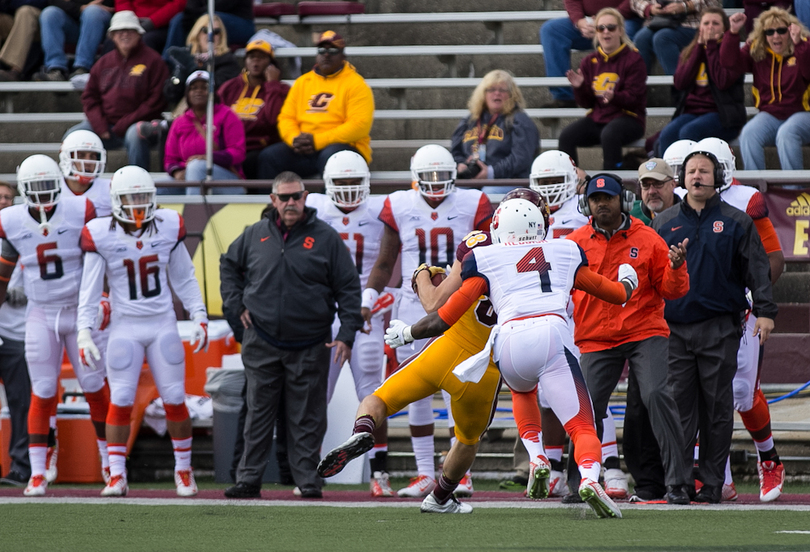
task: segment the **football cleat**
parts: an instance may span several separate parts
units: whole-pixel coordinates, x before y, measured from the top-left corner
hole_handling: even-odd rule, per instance
[[[46,458],[46,469],[45,476],[48,483],[53,483],[56,479],[58,474],[57,467],[58,447],[58,443],[52,447],[48,447]]]
[[[33,475],[30,479],[24,491],[24,496],[34,497],[39,496],[45,496],[48,483],[46,476],[39,474],[41,475]]]
[[[411,479],[410,484],[406,487],[399,490],[397,494],[400,497],[423,498],[429,495],[436,485],[435,479],[425,475],[420,475]]]
[[[373,475],[370,481],[370,489],[372,497],[393,497],[396,495],[390,485],[389,474],[385,472],[378,471],[373,473]]]
[[[102,467],[101,473],[102,475],[103,481],[105,485],[109,483],[110,479],[110,468],[108,467]]]
[[[190,468],[186,470],[175,471],[174,475],[175,483],[177,491],[177,495],[183,497],[191,497],[196,495],[198,491],[197,485],[194,477],[193,470]]]
[[[549,497],[565,497],[568,493],[567,483],[563,471],[552,470],[550,471],[548,484],[549,490]]]
[[[612,499],[628,499],[629,493],[627,475],[620,469],[606,469],[604,477],[604,489],[607,495]]]
[[[785,473],[783,464],[777,464],[773,461],[757,462],[760,482],[760,502],[768,502],[776,500],[781,495],[785,479]]]
[[[589,505],[599,518],[609,518],[607,517],[622,518],[621,512],[617,506],[606,493],[599,483],[590,479],[586,478],[581,480],[578,492],[581,499]]]
[[[367,432],[362,432],[353,435],[345,442],[328,453],[321,461],[318,466],[317,471],[320,476],[325,478],[334,476],[343,470],[346,465],[352,460],[364,454],[373,448],[374,444],[374,438],[372,434]]]
[[[126,476],[127,475],[124,474],[111,477],[109,482],[101,492],[101,496],[106,497],[122,497],[127,495],[128,491],[128,486]]]
[[[549,493],[549,480],[551,469],[548,461],[545,456],[537,456],[534,460],[530,462],[529,471],[529,477],[527,485],[526,496],[531,499],[543,499],[548,497]]]
[[[733,482],[729,484],[724,484],[722,488],[722,501],[736,501],[738,497],[738,494],[736,490],[735,484]]]
[[[454,493],[457,498],[467,497],[471,497],[474,491],[473,484],[471,476],[466,474],[460,481]]]
[[[460,514],[467,514],[472,512],[473,510],[472,506],[459,502],[457,498],[452,494],[444,504],[439,504],[432,493],[429,493],[422,502],[420,509],[422,513],[437,513]]]

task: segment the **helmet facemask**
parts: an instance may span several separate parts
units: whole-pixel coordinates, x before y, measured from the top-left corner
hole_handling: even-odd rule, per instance
[[[354,178],[348,177],[335,179],[329,178],[326,184],[326,194],[333,203],[339,208],[352,209],[357,207],[367,200],[370,194],[370,185],[368,176],[358,178]]]
[[[113,215],[121,222],[133,224],[139,229],[154,218],[156,205],[156,194],[155,190],[133,190],[115,194],[113,198]]]
[[[451,193],[454,188],[455,176],[454,171],[446,170],[426,170],[417,172],[419,192],[428,199],[440,199],[445,197]]]

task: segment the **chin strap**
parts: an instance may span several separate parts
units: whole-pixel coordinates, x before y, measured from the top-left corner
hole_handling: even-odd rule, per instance
[[[50,224],[47,219],[47,215],[44,206],[39,205],[40,222],[39,229],[43,236],[48,236],[52,232],[53,228]]]

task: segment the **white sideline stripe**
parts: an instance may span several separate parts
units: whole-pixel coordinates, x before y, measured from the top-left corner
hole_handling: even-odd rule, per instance
[[[775,533],[780,534],[810,534],[810,531],[800,530],[784,530],[782,531],[775,531]]]
[[[67,504],[96,505],[119,504],[142,506],[227,506],[300,507],[365,508],[419,508],[420,501],[403,501],[391,502],[381,501],[341,502],[331,502],[292,500],[264,500],[260,499],[240,500],[192,498],[182,499],[119,498],[91,498],[47,497],[36,498],[22,497],[0,497],[0,505],[11,504]],[[799,505],[772,503],[757,505],[740,505],[734,504],[677,506],[661,504],[631,504],[619,503],[621,510],[654,510],[677,511],[710,510],[756,511],[761,510],[810,511],[810,505]],[[584,504],[563,504],[557,501],[544,502],[525,500],[517,501],[501,501],[467,502],[477,509],[580,509],[590,512],[590,508]]]

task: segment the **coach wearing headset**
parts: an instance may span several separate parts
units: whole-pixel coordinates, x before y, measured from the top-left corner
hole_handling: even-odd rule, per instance
[[[584,215],[591,216],[590,222],[567,236],[583,249],[592,270],[606,277],[616,279],[620,263],[630,263],[638,274],[639,286],[625,306],[609,304],[574,289],[574,339],[581,352],[580,362],[595,412],[605,413],[612,393],[627,361],[639,387],[642,400],[648,410],[666,472],[667,502],[673,504],[689,504],[686,486],[691,479],[691,462],[685,462],[682,456],[683,436],[677,407],[667,383],[667,340],[669,330],[664,319],[664,300],[682,297],[690,289],[686,263],[686,241],[669,247],[655,232],[640,220],[629,215],[635,196],[623,188],[619,177],[604,172],[590,178],[579,205]],[[602,436],[602,419],[596,419],[597,433]],[[569,473],[576,473],[576,466],[569,463]]]
[[[753,312],[758,318],[754,331],[761,343],[767,340],[773,328],[777,309],[772,297],[769,260],[752,219],[746,214],[721,200],[716,188],[723,183],[723,168],[712,153],[694,150],[686,156],[680,172],[680,182],[685,183],[687,194],[684,200],[653,219],[653,227],[669,245],[690,242],[687,257],[692,283],[689,293],[679,299],[667,299],[664,315],[670,330],[669,353],[669,378],[679,410],[685,438],[682,453],[685,462],[691,462],[697,433],[700,433],[699,479],[704,483],[694,499],[699,502],[720,503],[724,477],[724,469],[732,438],[734,408],[732,383],[737,367],[737,356],[745,312],[749,306],[745,296],[747,287],[753,295]]]

